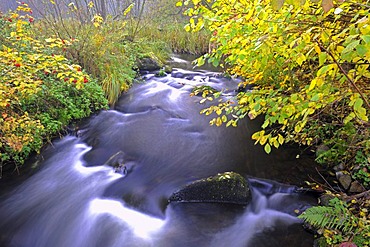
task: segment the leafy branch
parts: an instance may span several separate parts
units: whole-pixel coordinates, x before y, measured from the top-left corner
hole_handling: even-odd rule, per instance
[[[335,63],[346,78],[348,81],[355,89],[360,95],[363,100],[367,106],[370,111],[370,104],[367,99],[365,95],[363,93],[357,86],[355,82],[350,78],[348,74],[341,65],[335,57],[332,52],[331,52],[323,46],[320,42],[316,40],[317,43],[321,49],[322,49],[333,59],[334,63]]]

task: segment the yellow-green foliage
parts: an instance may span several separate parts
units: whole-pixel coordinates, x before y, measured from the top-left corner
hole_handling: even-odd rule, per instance
[[[194,33],[189,33],[184,30],[184,24],[180,22],[165,23],[157,21],[153,21],[155,22],[151,22],[150,26],[144,26],[137,35],[141,38],[144,38],[152,42],[156,41],[156,42],[160,41],[167,45],[167,47],[175,53],[185,53],[202,55],[208,52],[209,46],[209,41],[210,35],[208,31],[204,30]]]
[[[21,4],[16,11],[0,16],[0,72],[0,111],[1,115],[0,124],[0,163],[1,169],[6,163],[13,162],[16,166],[23,163],[25,158],[33,151],[38,152],[43,144],[45,138],[49,138],[72,120],[88,116],[94,110],[102,108],[106,103],[102,94],[93,82],[89,75],[82,71],[81,66],[74,64],[70,64],[64,56],[53,53],[58,49],[64,49],[72,44],[68,41],[57,38],[50,38],[43,40],[32,39],[33,20],[30,9],[27,4]],[[89,95],[92,90],[96,90],[96,95]]]
[[[297,6],[286,4],[275,11],[269,0],[259,1],[247,1],[217,0],[208,6],[199,1],[192,1],[195,7],[189,8],[186,13],[191,17],[187,29],[195,31],[205,27],[213,32],[212,42],[214,49],[208,54],[198,59],[198,64],[202,64],[206,61],[229,68],[228,72],[244,78],[243,86],[249,84],[255,86],[252,91],[237,94],[238,106],[225,102],[204,110],[207,115],[215,111],[219,116],[210,122],[220,126],[224,121],[227,125],[236,125],[237,121],[247,116],[252,119],[264,114],[265,120],[261,130],[251,137],[264,147],[266,152],[271,152],[272,147],[278,147],[284,143],[293,141],[308,145],[326,143],[332,149],[319,158],[323,162],[342,162],[349,166],[357,152],[361,152],[365,157],[370,155],[369,113],[370,109],[369,99],[370,93],[369,83],[370,45],[370,13],[367,1],[354,2],[330,1],[329,7],[327,1],[315,3],[308,1]]]
[[[211,1],[187,0],[178,4],[193,5],[185,13],[191,18],[186,30],[195,31],[206,28],[213,33],[211,41],[214,50],[197,60],[199,65],[208,62],[228,68],[228,73],[242,77],[245,81],[239,86],[247,86],[252,89],[238,93],[236,99],[226,101],[220,100],[219,104],[205,109],[201,113],[217,115],[210,124],[234,126],[245,117],[253,119],[260,115],[265,118],[260,130],[252,135],[252,139],[263,146],[267,153],[287,142],[296,142],[306,145],[315,145],[324,144],[330,149],[321,153],[317,158],[318,162],[330,165],[342,164],[346,170],[366,187],[370,189],[370,70],[370,6],[368,1],[335,1],[331,0],[313,1],[271,0],[219,0]],[[341,208],[349,208],[353,214],[346,219],[338,217],[326,218],[331,209],[326,207],[314,208],[301,217],[310,217],[311,222],[324,228],[322,232],[330,246],[353,246],[353,241],[358,246],[369,246],[368,193],[364,192],[359,202],[352,205],[341,205]],[[220,92],[214,93],[206,93],[204,100],[213,100],[220,97]]]
[[[134,69],[136,61],[136,56],[132,52],[131,43],[126,41],[126,20],[113,20],[111,16],[107,16],[104,20],[99,14],[94,14],[91,20],[87,17],[92,15],[94,7],[94,4],[89,4],[85,10],[82,6],[79,10],[75,4],[66,13],[61,10],[57,13],[53,13],[52,9],[56,3],[51,2],[43,4],[50,15],[44,15],[43,19],[39,20],[36,24],[38,28],[37,35],[44,37],[54,36],[64,40],[74,40],[73,44],[64,50],[64,55],[79,64],[89,73],[98,79],[110,104],[113,105],[122,91],[126,91],[131,85],[136,73]],[[128,8],[125,16],[130,9]]]

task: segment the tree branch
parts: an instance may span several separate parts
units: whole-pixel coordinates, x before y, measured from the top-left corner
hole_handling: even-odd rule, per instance
[[[367,99],[366,97],[357,86],[353,80],[349,77],[347,73],[343,68],[338,61],[331,52],[324,47],[321,43],[317,41],[318,44],[320,48],[324,50],[327,54],[329,54],[331,58],[332,58],[334,62],[350,83],[360,95],[363,101],[364,101],[370,111],[370,104]]]

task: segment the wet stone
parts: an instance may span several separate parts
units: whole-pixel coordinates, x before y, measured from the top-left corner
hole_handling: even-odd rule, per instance
[[[342,174],[339,174],[339,176],[337,172],[337,178],[341,186],[346,190],[350,187],[352,180],[351,176],[347,174],[340,173]]]
[[[249,185],[246,179],[239,174],[234,172],[225,172],[212,177],[207,178],[196,181],[188,185],[173,193],[171,197],[169,198],[169,202],[188,202],[211,203],[226,203],[235,204],[246,205],[250,202],[251,198],[251,194],[250,190]]]
[[[319,201],[321,206],[328,206],[331,204],[328,202],[331,202],[329,201],[335,198],[333,195],[327,194],[323,194],[323,195],[319,197]]]
[[[362,184],[357,181],[353,181],[355,182],[352,182],[350,187],[349,190],[350,193],[360,193],[365,191],[365,190]]]

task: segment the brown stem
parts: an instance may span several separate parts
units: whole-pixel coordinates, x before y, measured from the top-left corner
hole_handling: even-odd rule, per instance
[[[360,95],[363,100],[367,106],[370,111],[370,104],[367,99],[366,97],[357,86],[353,80],[349,77],[347,73],[343,68],[338,61],[331,52],[326,49],[321,43],[317,41],[318,44],[320,48],[322,48],[326,53],[330,55],[334,62],[345,76],[350,83]]]
[[[361,193],[355,195],[349,196],[343,196],[343,199],[347,202],[351,201],[353,199],[358,199],[364,197],[366,197],[370,195],[370,190],[366,190],[368,191],[365,191]]]
[[[316,166],[315,169],[320,176],[324,181],[330,188],[331,190],[337,192],[330,184],[323,176],[319,171]]]

